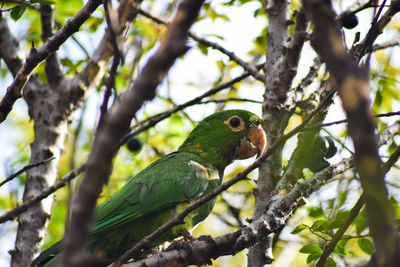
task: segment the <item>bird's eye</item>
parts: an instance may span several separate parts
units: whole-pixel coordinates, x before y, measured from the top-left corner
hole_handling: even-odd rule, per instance
[[[227,124],[232,131],[237,132],[244,130],[245,126],[245,124],[244,122],[239,116],[236,115],[232,116],[223,122],[226,124]]]
[[[235,117],[231,118],[229,122],[230,126],[234,128],[238,128],[240,126],[241,122],[239,118],[238,117]]]

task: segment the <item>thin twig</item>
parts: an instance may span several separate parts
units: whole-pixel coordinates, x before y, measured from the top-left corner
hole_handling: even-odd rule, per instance
[[[326,260],[333,251],[337,244],[342,238],[343,235],[348,228],[356,217],[357,217],[360,211],[364,204],[364,200],[362,196],[358,199],[358,200],[354,206],[350,211],[350,212],[346,219],[340,227],[332,238],[328,245],[324,248],[323,252],[315,266],[317,267],[321,267],[325,265]]]
[[[324,250],[315,266],[320,267],[324,266],[326,260],[333,251],[339,241],[343,239],[343,235],[354,220],[358,215],[365,202],[362,194],[356,203],[350,211],[350,212],[346,219],[336,232],[327,246],[325,246]],[[397,147],[390,157],[383,165],[383,170],[386,174],[390,169],[400,157],[400,147]]]
[[[106,21],[108,25],[108,29],[111,42],[114,56],[113,59],[109,75],[105,83],[106,85],[106,89],[103,97],[103,101],[100,107],[100,116],[97,130],[100,129],[107,113],[109,99],[112,93],[112,90],[115,86],[115,81],[119,64],[120,64],[122,51],[122,43],[118,38],[117,33],[121,33],[119,26],[114,19],[111,18],[110,12],[114,11],[112,8],[112,3],[108,0],[104,0],[104,6],[106,18]]]
[[[384,5],[380,6],[379,13],[374,18],[374,22],[371,26],[363,41],[357,46],[352,48],[350,52],[355,54],[358,62],[365,54],[365,53],[370,51],[373,46],[372,46],[378,36],[382,33],[385,26],[390,22],[393,17],[400,9],[400,1],[392,1],[389,7],[379,20],[377,20]]]
[[[59,266],[80,266],[84,265],[86,244],[97,199],[101,192],[103,184],[107,183],[112,167],[112,159],[119,148],[119,142],[123,135],[129,128],[132,118],[145,102],[153,99],[156,94],[156,89],[178,57],[183,56],[188,50],[186,43],[189,29],[196,19],[204,1],[197,1],[185,0],[179,3],[176,15],[167,32],[160,46],[149,59],[132,86],[124,92],[117,105],[110,111],[101,128],[97,133],[87,161],[87,169],[71,206],[71,218],[65,229],[64,241],[64,248],[60,255]]]
[[[197,200],[188,206],[171,220],[158,228],[153,232],[145,237],[113,263],[112,267],[119,267],[121,264],[126,262],[142,249],[150,244],[153,240],[173,227],[183,223],[184,218],[190,213],[208,201],[212,199],[238,182],[247,178],[247,175],[252,171],[260,166],[262,162],[272,155],[278,148],[285,144],[287,140],[302,130],[305,126],[325,105],[327,101],[322,101],[321,105],[316,108],[309,116],[305,118],[303,122],[291,131],[283,135],[264,152],[260,157],[244,170],[236,175],[235,177],[224,183],[211,192]]]
[[[102,0],[90,0],[85,5],[76,15],[75,17],[67,21],[63,28],[59,31],[51,38],[46,41],[38,50],[33,46],[24,64],[20,69],[17,75],[10,86],[7,88],[7,92],[0,102],[0,122],[4,121],[12,109],[14,104],[22,95],[23,89],[28,81],[34,69],[44,60],[52,54],[74,33],[79,30],[81,26],[91,15],[102,2]]]
[[[0,187],[2,186],[13,179],[29,169],[42,165],[56,158],[54,157],[50,157],[52,158],[49,158],[39,162],[29,164],[25,166],[16,172],[5,179],[4,181],[0,182]]]
[[[246,62],[239,57],[233,52],[226,49],[217,43],[213,42],[210,41],[200,37],[190,32],[189,32],[188,36],[194,40],[202,44],[203,45],[210,47],[219,51],[228,56],[231,60],[235,62],[241,66],[247,71],[255,78],[260,81],[264,83],[265,79],[264,75],[261,73],[259,71],[256,67]],[[167,23],[160,19],[141,9],[138,9],[138,13],[161,25],[168,25]]]
[[[123,137],[120,142],[121,146],[133,137],[146,130],[150,128],[162,120],[169,117],[173,114],[187,107],[200,103],[204,98],[212,95],[224,89],[228,88],[232,86],[236,83],[246,78],[251,74],[245,73],[227,82],[222,84],[209,90],[203,94],[190,100],[187,102],[182,104],[175,107],[170,110],[160,113],[149,118],[144,121],[140,122],[135,126],[133,127],[134,131]]]
[[[4,213],[4,214],[0,216],[0,223],[3,223],[9,220],[13,220],[13,219],[33,206],[56,191],[60,188],[65,186],[70,181],[76,177],[85,170],[87,164],[83,164],[71,171],[63,177],[55,182],[53,185],[44,190],[38,195],[19,205],[13,209]]]
[[[400,46],[400,40],[392,40],[390,41],[378,44],[373,45],[372,47],[372,51],[376,51],[380,50],[397,46]]]
[[[342,119],[344,120],[340,120],[332,122],[319,124],[307,127],[304,128],[303,131],[313,130],[317,128],[323,127],[327,127],[344,123],[346,123],[349,121],[346,119]],[[375,118],[385,117],[398,116],[400,115],[400,111],[394,111],[396,112],[392,112],[382,113],[374,115]]]
[[[127,264],[126,266],[132,267],[147,266],[151,267],[166,266],[174,262],[179,262],[178,266],[187,266],[192,264],[199,265],[206,264],[210,259],[214,259],[220,256],[234,255],[240,251],[253,245],[264,237],[284,226],[285,222],[302,201],[303,198],[308,196],[318,188],[327,182],[327,180],[347,170],[349,165],[350,160],[346,159],[339,163],[331,166],[300,183],[295,185],[291,192],[285,197],[279,197],[272,199],[269,207],[259,219],[253,221],[249,224],[242,227],[237,231],[213,238],[214,242],[209,242],[196,239],[193,241],[188,241],[188,245],[192,248],[190,250],[182,249],[178,249],[160,252],[150,257],[140,261]],[[193,255],[202,255],[202,257],[193,257]]]
[[[203,101],[198,103],[199,104],[219,103],[232,102],[230,101],[236,102],[234,101],[241,102],[248,102],[257,104],[261,104],[264,102],[251,99],[243,98],[227,98],[225,99],[212,99]]]

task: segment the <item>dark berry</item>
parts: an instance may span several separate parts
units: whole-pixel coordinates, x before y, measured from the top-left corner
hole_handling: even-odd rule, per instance
[[[340,20],[341,24],[344,28],[351,29],[352,29],[358,25],[358,17],[353,13],[348,13],[343,15]]]
[[[140,140],[136,138],[133,138],[129,140],[126,145],[127,145],[127,148],[132,152],[136,152],[140,150],[142,146],[142,144]]]

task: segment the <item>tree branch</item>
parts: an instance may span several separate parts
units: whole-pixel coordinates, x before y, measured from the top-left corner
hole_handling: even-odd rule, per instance
[[[54,35],[53,32],[55,22],[54,21],[54,14],[52,6],[48,5],[41,4],[40,7],[41,20],[42,30],[42,34],[41,34],[43,42],[47,41],[50,38]],[[52,53],[46,60],[45,70],[49,84],[53,85],[57,85],[62,78],[63,80],[63,73],[62,73],[56,52]]]
[[[378,44],[373,45],[371,49],[372,51],[376,51],[385,49],[397,46],[400,46],[400,40],[392,40],[390,41],[389,41]],[[368,52],[370,52],[369,50]]]
[[[111,41],[113,53],[114,55],[109,75],[105,83],[106,87],[103,98],[103,102],[100,107],[100,116],[98,126],[100,128],[108,111],[108,105],[109,99],[112,93],[112,89],[115,88],[115,81],[117,73],[118,67],[122,59],[123,47],[123,43],[121,38],[119,34],[121,31],[119,22],[116,17],[116,13],[112,6],[111,1],[105,0],[104,3],[105,14],[108,27],[109,34]]]
[[[270,202],[269,208],[263,214],[259,219],[255,220],[248,225],[241,227],[238,231],[214,238],[213,240],[199,238],[188,242],[189,249],[176,249],[169,251],[160,252],[146,259],[124,265],[124,267],[135,267],[144,266],[148,267],[159,266],[166,266],[169,264],[175,264],[172,266],[187,266],[192,264],[199,265],[209,263],[209,259],[214,259],[226,255],[233,255],[246,248],[250,247],[263,238],[284,226],[285,222],[302,201],[302,199],[308,196],[331,178],[347,170],[349,166],[349,160],[344,160],[341,162],[331,166],[320,172],[315,174],[314,176],[295,186],[286,198],[281,196],[274,197]],[[266,154],[263,154],[260,158],[251,165],[245,171],[261,162]],[[234,179],[243,173],[239,173]]]
[[[119,147],[119,140],[128,129],[132,118],[145,101],[153,99],[155,95],[156,88],[162,80],[176,59],[187,51],[186,41],[189,28],[195,20],[204,1],[185,0],[179,4],[178,11],[161,45],[154,55],[150,58],[132,87],[125,92],[121,97],[120,101],[109,113],[106,117],[104,123],[97,133],[87,163],[87,170],[83,178],[80,186],[71,206],[71,222],[67,224],[64,239],[64,249],[60,257],[59,266],[81,266],[86,258],[84,251],[91,221],[97,198],[101,191],[103,185],[108,179],[111,169],[111,163],[112,159]]]
[[[315,266],[318,267],[323,267],[326,261],[329,256],[334,250],[337,244],[342,238],[347,229],[358,215],[363,206],[365,202],[362,194],[351,210],[345,221],[343,223],[335,233],[331,240],[328,244],[324,249],[320,257]],[[386,174],[394,164],[399,159],[400,155],[400,147],[397,147],[394,153],[393,153],[385,164],[383,164],[383,169]]]
[[[346,123],[349,121],[346,119],[342,119],[344,120],[340,120],[326,123],[322,123],[307,127],[303,130],[305,131],[311,130],[322,127],[327,127],[344,123]],[[398,116],[400,115],[400,111],[396,111],[394,112],[390,112],[377,114],[373,115],[376,118],[385,117]]]
[[[3,58],[5,62],[8,69],[9,69],[13,76],[17,75],[18,71],[22,65],[22,62],[17,55],[18,49],[18,42],[12,35],[5,19],[0,15],[0,52],[1,58]]]
[[[292,36],[292,40],[288,44],[289,36],[288,26],[289,14],[288,0],[273,0],[271,1],[263,1],[265,11],[268,17],[268,30],[266,36],[267,43],[266,52],[267,58],[264,66],[265,80],[265,89],[262,109],[263,117],[263,128],[266,134],[267,140],[266,146],[267,148],[280,138],[287,126],[290,117],[292,113],[285,104],[289,91],[292,86],[292,80],[297,71],[297,66],[302,46],[304,41],[307,20],[303,12],[298,12],[299,16],[295,27],[295,31]],[[256,189],[254,190],[255,200],[253,220],[259,218],[264,212],[273,194],[272,193],[281,176],[282,170],[282,147],[271,157],[260,166]],[[272,263],[272,242],[273,236],[266,236],[265,239],[258,243],[249,250],[248,263],[249,266],[260,266]]]
[[[379,18],[380,12],[374,19],[374,21],[365,37],[361,43],[355,47],[351,51],[356,57],[358,62],[362,57],[362,56],[373,48],[373,44],[378,36],[383,32],[383,30],[391,20],[396,13],[400,12],[400,1],[392,0],[389,7],[386,11],[378,21],[375,21]]]
[[[33,197],[19,205],[13,209],[4,213],[4,214],[0,216],[0,223],[3,223],[7,221],[12,220],[38,203],[52,194],[59,189],[63,187],[85,170],[87,164],[82,164],[61,178],[52,185],[45,189],[40,194]],[[49,161],[54,158],[51,158],[43,162],[38,163],[42,164]],[[30,164],[25,167],[32,166],[34,164]]]
[[[32,47],[32,48],[25,62],[19,71],[11,85],[7,88],[7,92],[0,103],[0,123],[5,120],[12,108],[16,100],[22,96],[23,89],[30,77],[32,72],[38,64],[44,60],[57,50],[72,34],[79,30],[80,26],[85,22],[102,2],[102,0],[89,0],[86,4],[77,14],[76,16],[68,21],[61,30],[57,32],[54,36],[50,38],[38,49]]]
[[[149,118],[143,121],[138,123],[133,127],[134,131],[133,131],[122,138],[120,143],[121,145],[125,143],[133,137],[146,130],[152,127],[159,122],[164,119],[169,117],[173,114],[190,106],[198,104],[206,97],[210,96],[224,89],[228,88],[232,86],[236,83],[250,76],[250,73],[245,73],[225,83],[223,83],[209,90],[203,94],[188,101],[175,107],[168,111],[160,113]]]
[[[374,123],[369,106],[368,94],[369,90],[368,79],[363,71],[359,69],[345,49],[342,43],[342,38],[335,22],[335,14],[329,1],[303,0],[304,6],[310,12],[315,29],[315,38],[312,44],[323,60],[336,83],[343,106],[349,121],[348,125],[349,133],[353,141],[355,149],[355,164],[359,173],[365,199],[368,220],[371,234],[374,240],[377,252],[378,266],[395,266],[400,259],[394,213],[393,208],[388,199],[388,195],[384,180],[384,175],[381,168],[381,162],[374,133]],[[398,8],[390,8],[377,24],[379,29],[388,23],[387,19],[394,9],[400,8],[400,1],[393,1],[391,6]],[[369,36],[364,43],[363,47],[371,47],[374,40],[379,33],[371,28]],[[359,55],[363,54],[362,48]]]
[[[0,187],[7,183],[24,172],[34,167],[36,167],[46,163],[54,159],[54,157],[50,157],[52,158],[49,158],[39,162],[29,164],[25,166],[16,172],[5,179],[4,181],[0,182]]]
[[[97,47],[94,51],[85,67],[68,83],[69,90],[73,96],[82,95],[85,90],[89,91],[97,88],[106,71],[106,67],[113,54],[113,44],[111,43],[109,30],[106,30]],[[115,32],[115,34],[121,35],[129,24],[136,18],[136,10],[143,0],[121,0],[118,9],[119,27],[118,25],[119,32]]]
[[[213,42],[197,36],[189,31],[189,37],[194,40],[202,44],[203,45],[210,47],[217,50],[226,55],[233,61],[235,62],[242,67],[255,78],[260,81],[264,83],[265,78],[263,74],[261,74],[257,68],[249,63],[246,62],[239,57],[233,52],[226,49],[217,43]],[[157,23],[157,24],[168,25],[167,23],[160,19],[141,9],[138,9],[139,14],[143,15],[144,16]]]

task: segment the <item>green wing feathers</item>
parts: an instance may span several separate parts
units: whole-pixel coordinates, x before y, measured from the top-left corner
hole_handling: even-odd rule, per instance
[[[221,182],[218,172],[197,156],[189,153],[180,153],[176,152],[168,155],[151,164],[132,178],[118,191],[107,200],[96,208],[94,222],[90,232],[88,245],[90,250],[94,251],[111,262],[145,236],[153,231],[161,225],[169,221],[176,213],[175,208],[181,203],[193,200],[203,195],[207,190],[210,178],[217,182],[212,183],[213,187]],[[207,216],[212,209],[208,207],[209,213],[202,210],[194,212],[192,216],[188,216],[189,223],[172,230],[157,241],[154,245],[163,241],[174,239],[180,234],[178,229],[193,227],[193,218],[196,217],[196,223],[201,221],[197,218]],[[63,247],[60,241],[38,256],[34,263],[40,266],[58,254]]]
[[[197,162],[200,160],[194,155],[186,153],[173,153],[164,157],[150,165],[127,182],[125,186],[97,208],[95,222],[91,233],[96,234],[154,212],[174,206],[184,198],[191,199],[194,197],[202,195],[206,189],[208,184],[208,174],[204,166]]]

